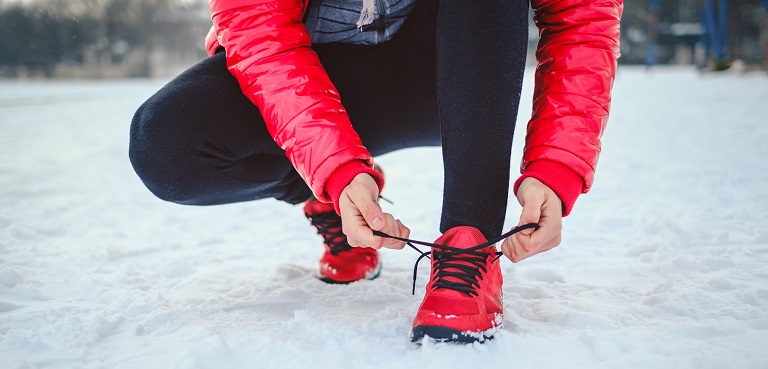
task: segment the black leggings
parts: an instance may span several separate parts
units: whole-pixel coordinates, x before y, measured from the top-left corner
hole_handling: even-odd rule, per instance
[[[528,2],[523,0],[418,0],[415,9],[395,36],[388,42],[377,45],[321,44],[312,46],[338,90],[356,131],[374,156],[408,147],[442,145],[445,175],[441,231],[460,225],[476,226],[489,238],[501,234],[507,202],[511,146],[522,82],[527,41]],[[162,88],[138,109],[131,124],[130,158],[135,170],[148,188],[161,199],[189,205],[210,205],[273,198],[294,204],[308,199],[312,193],[268,133],[258,109],[243,95],[237,82],[227,69],[224,53],[218,53],[187,70]]]

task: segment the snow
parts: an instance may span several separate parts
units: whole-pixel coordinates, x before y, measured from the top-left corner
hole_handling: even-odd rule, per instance
[[[427,263],[421,264],[416,296],[411,296],[411,268],[418,255],[411,250],[384,250],[381,278],[345,286],[323,284],[314,277],[322,242],[298,208],[270,200],[213,207],[189,207],[162,202],[151,195],[134,174],[127,159],[128,124],[135,108],[165,81],[149,80],[98,82],[0,82],[0,304],[0,368],[451,368],[455,367],[662,368],[768,368],[768,220],[768,77],[763,73],[699,75],[689,68],[656,69],[652,74],[636,68],[622,68],[616,80],[613,109],[594,186],[565,221],[562,246],[515,265],[503,258],[505,310],[504,326],[492,342],[462,346],[427,342],[421,346],[410,343],[407,336],[428,275]],[[412,237],[430,242],[437,238],[442,182],[440,151],[436,147],[401,151],[379,158],[389,177],[385,196],[396,203],[382,205],[412,228]],[[532,86],[528,78],[513,156],[519,161]],[[510,198],[507,226],[516,225],[520,207]]]

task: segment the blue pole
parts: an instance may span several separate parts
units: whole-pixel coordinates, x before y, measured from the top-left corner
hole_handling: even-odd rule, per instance
[[[727,36],[727,26],[728,22],[727,13],[727,0],[718,0],[719,9],[718,10],[718,27],[720,42],[720,46],[717,51],[717,61],[724,61],[726,56]]]
[[[701,0],[703,10],[701,13],[700,20],[702,27],[704,31],[701,36],[701,40],[702,46],[704,50],[704,57],[703,66],[706,66],[709,60],[711,50],[710,35],[710,31],[708,25],[706,7],[706,0]]]
[[[646,50],[646,69],[656,64],[658,60],[658,56],[657,52],[658,46],[657,42],[658,40],[658,25],[660,4],[661,0],[650,0],[649,7],[648,40]]]
[[[715,11],[714,0],[706,0],[705,9],[706,29],[709,36],[710,44],[711,49],[714,55],[713,56],[716,61],[719,61],[719,52],[721,49],[719,33],[717,27],[716,16]]]

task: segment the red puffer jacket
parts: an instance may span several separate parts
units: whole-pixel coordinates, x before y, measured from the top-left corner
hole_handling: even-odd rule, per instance
[[[305,0],[210,0],[213,27],[205,44],[211,55],[220,45],[226,48],[228,68],[238,80],[245,95],[258,106],[274,139],[319,199],[336,204],[342,189],[360,172],[370,173],[383,187],[383,178],[372,169],[373,159],[353,129],[338,94],[310,46],[311,41],[301,22],[306,5]],[[623,1],[563,0],[531,0],[541,37],[537,52],[538,61],[533,116],[529,124],[521,170],[523,174],[515,185],[515,191],[524,177],[535,177],[551,187],[564,201],[565,214],[569,213],[578,195],[589,190],[600,150],[600,139],[606,123],[619,48],[619,23]]]

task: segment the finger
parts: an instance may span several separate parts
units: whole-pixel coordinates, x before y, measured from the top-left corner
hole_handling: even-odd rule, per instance
[[[401,238],[409,238],[410,236],[410,229],[406,226],[399,220],[397,220],[400,230]],[[407,242],[403,241],[402,240],[400,247],[400,249],[404,248]]]
[[[524,238],[520,240],[521,245],[526,252],[530,252],[542,248],[546,245],[553,243],[555,239],[559,239],[561,235],[561,226],[557,227],[549,224],[545,227],[542,227],[536,232],[528,238]]]
[[[539,229],[531,235],[527,242],[523,242],[523,246],[527,246],[528,251],[531,251],[531,247],[536,246],[532,249],[538,249],[549,243],[554,239],[561,236],[562,232],[562,217],[559,205],[553,206],[547,203],[542,208],[541,217],[539,221]]]
[[[507,238],[502,244],[502,251],[507,258],[514,262],[518,262],[538,253],[548,250],[560,244],[561,224],[548,217],[543,217],[539,220],[540,228],[530,235],[527,235],[520,232]]]
[[[396,237],[403,238],[408,238],[410,235],[410,229],[403,224],[400,220],[396,220],[396,224],[397,228],[396,232]],[[406,244],[406,241],[392,240],[393,242],[387,244],[384,246],[388,248],[400,250],[404,248]],[[394,234],[390,234],[394,236]]]
[[[351,247],[370,247],[380,249],[383,242],[381,238],[374,236],[367,223],[357,208],[352,205],[348,205],[345,209],[342,209],[342,231],[347,237],[347,241]]]
[[[384,213],[379,205],[376,201],[374,194],[362,192],[352,191],[350,193],[350,199],[361,215],[370,229],[379,231],[383,229],[386,225],[384,218]]]
[[[366,191],[365,187],[357,186],[349,191],[345,191],[346,196],[342,196],[339,201],[342,219],[342,229],[347,238],[348,243],[354,247],[370,247],[378,249],[382,246],[383,240],[373,235],[372,229],[380,229],[383,225],[383,213],[378,205],[374,200],[375,196],[374,191]]]
[[[515,235],[509,238],[509,244],[507,254],[511,261],[517,262],[521,261],[529,257],[552,249],[560,244],[561,240],[561,231],[552,232],[553,226],[545,226],[536,231],[533,236],[519,235]]]
[[[551,227],[547,227],[546,225],[542,225],[533,234],[529,235],[524,234],[521,232],[512,236],[515,245],[514,249],[518,255],[522,255],[531,253],[540,248],[556,235],[556,234],[552,232]]]
[[[382,245],[377,243],[373,241],[365,241],[353,238],[348,236],[347,239],[348,244],[353,247],[365,247],[377,249],[377,250],[382,248]]]
[[[533,223],[539,223],[541,216],[541,203],[537,201],[528,201],[524,204],[520,218],[519,225],[523,225]],[[522,230],[519,234],[528,235],[533,234],[535,230],[533,228]],[[539,224],[540,228],[543,225]]]
[[[501,248],[504,255],[512,261],[516,263],[522,260],[519,256],[525,254],[524,248],[521,243],[519,238],[520,232],[507,238],[502,244]],[[524,236],[527,238],[530,236]]]
[[[502,246],[502,251],[506,257],[514,263],[518,263],[526,258],[525,255],[527,254],[519,243],[514,237],[510,237]]]
[[[508,237],[508,238],[504,240],[501,246],[501,250],[505,257],[506,257],[511,261],[516,263],[517,261],[512,252],[514,245],[513,247],[512,241],[513,237]]]
[[[543,245],[539,248],[533,251],[526,254],[520,255],[517,257],[519,261],[526,259],[530,257],[550,250],[554,248],[559,245],[561,241],[561,237],[559,235],[554,238]]]
[[[399,235],[399,228],[394,217],[390,214],[386,213],[384,215],[384,227],[382,227],[381,231],[386,234],[396,237],[400,236]],[[389,238],[384,238],[384,243],[387,244],[392,243],[397,240]]]
[[[560,206],[553,201],[544,201],[538,208],[539,212],[533,211],[526,212],[524,207],[523,215],[521,215],[521,221],[531,221],[526,216],[537,213],[539,217],[536,222],[540,226],[534,231],[529,233],[521,232],[516,235],[518,242],[523,248],[523,252],[528,253],[540,248],[555,237],[560,235],[562,231],[562,215]]]
[[[385,214],[385,222],[386,224],[382,232],[395,237],[402,237],[400,230],[400,225],[396,219],[390,214]],[[384,238],[383,247],[394,249],[400,249],[404,246],[404,242],[396,239],[388,238]]]

